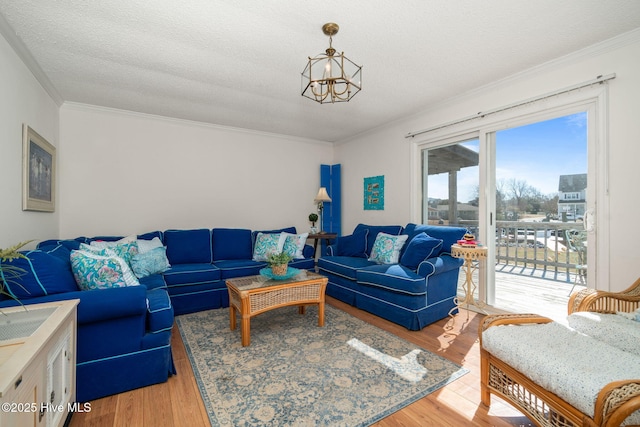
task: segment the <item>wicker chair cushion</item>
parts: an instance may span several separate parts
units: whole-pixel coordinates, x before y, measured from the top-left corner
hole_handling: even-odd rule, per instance
[[[607,384],[613,381],[632,378],[640,378],[640,358],[630,353],[611,346],[558,323],[553,322],[547,324],[494,326],[483,332],[482,342],[485,349],[523,374],[539,385],[561,397],[582,412],[593,418],[595,401],[599,391]],[[626,419],[627,423],[640,423],[640,411],[636,411]]]
[[[591,312],[576,312],[567,317],[568,323],[571,328],[605,343],[631,353],[640,357],[640,323],[620,315],[614,314],[606,314]]]

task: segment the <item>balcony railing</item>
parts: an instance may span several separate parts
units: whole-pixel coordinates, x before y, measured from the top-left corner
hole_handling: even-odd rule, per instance
[[[575,266],[579,264],[578,254],[571,248],[566,239],[566,230],[579,230],[583,228],[582,222],[535,222],[513,221],[497,221],[495,238],[496,250],[495,258],[496,264],[496,270],[513,273],[534,275],[538,277],[565,282],[572,282],[578,272]],[[477,221],[461,221],[461,225],[466,227],[477,235]]]

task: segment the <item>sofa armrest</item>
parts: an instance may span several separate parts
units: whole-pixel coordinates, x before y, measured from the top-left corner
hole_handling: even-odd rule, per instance
[[[172,329],[174,320],[174,312],[168,293],[163,289],[154,289],[147,292],[147,310],[148,314],[147,319],[147,331],[154,334],[165,331],[169,331]]]
[[[85,291],[79,291],[77,297],[81,299],[78,309],[78,322],[79,324],[103,321],[116,318],[134,316],[146,316],[146,297],[147,289],[144,285],[136,286],[95,290]]]
[[[616,381],[608,384],[598,394],[595,405],[594,418],[596,425],[606,425],[619,426],[631,414],[640,409],[640,379]]]
[[[330,256],[336,256],[337,254],[337,243],[333,243],[335,244],[328,245],[326,246],[325,251],[323,255]]]
[[[417,274],[427,277],[433,274],[440,274],[451,270],[460,268],[463,264],[463,260],[458,258],[454,258],[449,255],[442,254],[439,256],[430,258],[421,262],[418,267]]]
[[[80,291],[67,292],[32,298],[20,302],[25,305],[74,299],[80,299],[77,310],[78,325],[123,317],[138,316],[145,316],[147,307],[146,300],[147,287],[141,285],[137,286]],[[4,300],[0,306],[15,306],[21,303],[13,300]]]
[[[568,304],[568,314],[579,311],[587,311],[605,313],[628,312],[632,312],[640,307],[640,279],[638,279],[626,290],[619,292],[607,292],[588,288],[577,292],[571,295]]]
[[[144,285],[148,290],[157,289],[166,289],[167,287],[166,283],[162,274],[153,274],[139,279],[140,284]]]
[[[490,327],[509,324],[514,325],[551,323],[552,319],[535,314],[526,313],[524,314],[491,314],[484,317],[478,327],[478,334],[480,341],[480,345],[482,348],[482,333]]]

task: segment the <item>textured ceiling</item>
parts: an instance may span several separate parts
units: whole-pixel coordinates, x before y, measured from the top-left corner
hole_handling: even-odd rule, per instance
[[[343,140],[377,126],[427,109],[430,105],[640,27],[640,0],[460,0],[348,1],[326,0],[319,2],[284,0],[110,0],[90,1],[68,0],[0,0],[0,13],[42,69],[63,100],[333,142]],[[329,41],[320,28],[325,22],[338,22],[340,30],[333,40],[333,46],[363,67],[363,90],[348,103],[320,105],[301,96],[300,74],[308,57],[325,51]]]

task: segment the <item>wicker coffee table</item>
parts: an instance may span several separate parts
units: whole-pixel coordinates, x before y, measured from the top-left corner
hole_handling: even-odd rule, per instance
[[[270,310],[286,306],[299,305],[298,314],[305,314],[306,305],[318,304],[318,326],[324,326],[324,314],[325,290],[328,278],[309,271],[303,270],[297,275],[287,280],[274,280],[259,275],[229,279],[226,283],[229,292],[230,310],[230,330],[236,330],[236,310],[241,314],[241,332],[242,346],[250,346],[250,321],[251,317]]]

